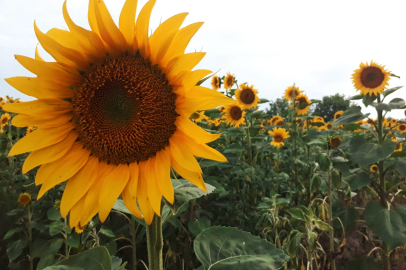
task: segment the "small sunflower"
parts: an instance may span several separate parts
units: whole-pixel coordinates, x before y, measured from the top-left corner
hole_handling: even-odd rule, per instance
[[[63,14],[68,30],[52,29],[45,34],[34,25],[36,35],[41,45],[56,61],[44,62],[37,52],[34,59],[16,54],[17,61],[33,73],[36,77],[16,77],[5,79],[8,83],[25,94],[35,97],[37,100],[15,104],[8,103],[3,106],[3,110],[18,114],[13,119],[13,124],[18,127],[35,126],[39,128],[18,141],[9,152],[9,157],[31,151],[23,166],[23,174],[42,164],[36,175],[35,184],[42,185],[38,195],[38,199],[56,185],[68,181],[61,200],[61,215],[65,218],[69,213],[71,227],[86,224],[97,214],[102,222],[106,220],[117,198],[121,195],[126,206],[136,216],[150,225],[155,214],[160,216],[162,197],[173,204],[174,192],[170,175],[171,167],[184,178],[206,191],[201,169],[195,157],[200,157],[224,162],[227,158],[206,144],[217,139],[221,135],[208,133],[189,119],[194,112],[231,104],[235,101],[214,90],[196,85],[198,81],[210,74],[209,70],[192,70],[205,57],[203,52],[185,53],[187,44],[203,23],[196,23],[180,28],[188,13],[178,14],[165,21],[150,35],[150,16],[156,1],[151,0],[146,3],[136,19],[137,0],[126,0],[120,15],[118,27],[114,22],[103,0],[89,0],[88,18],[91,30],[87,30],[75,24],[67,12],[66,1],[63,5]]]
[[[394,126],[397,122],[397,119],[392,118],[390,121]]]
[[[301,93],[300,95],[296,96],[296,98],[295,99],[298,107],[297,110],[297,114],[300,115],[304,115],[308,113],[309,111],[310,106],[307,106],[303,108],[300,108],[300,107],[305,105],[305,104],[309,105],[313,102],[308,99],[306,94]]]
[[[214,75],[212,78],[211,83],[211,87],[212,85],[213,90],[218,90],[220,87],[220,80],[218,76]]]
[[[334,115],[334,120],[336,120],[344,113],[341,109],[341,111],[337,111]]]
[[[18,201],[20,204],[21,205],[26,205],[31,202],[31,198],[30,194],[26,193],[22,193],[24,194],[21,194],[18,200]]]
[[[238,103],[242,106],[243,109],[250,109],[256,107],[257,107],[258,103],[260,100],[258,96],[258,90],[254,89],[253,85],[249,86],[246,84],[241,84],[239,88],[235,91],[235,95]]]
[[[325,125],[321,126],[316,126],[316,129],[320,130],[318,131],[323,131],[328,130],[327,126]]]
[[[320,122],[324,123],[324,118],[320,116],[316,116],[318,117],[314,118],[312,122]]]
[[[332,129],[333,125],[332,127],[332,123],[327,123],[326,126],[328,129]]]
[[[342,141],[340,136],[334,136],[329,139],[329,148],[331,149],[335,149],[341,144],[341,140]]]
[[[244,125],[246,124],[245,119],[245,112],[243,109],[243,107],[238,104],[234,104],[226,107],[224,111],[225,115],[223,117],[227,123],[231,124],[230,125],[238,128],[240,125]]]
[[[234,85],[235,79],[234,74],[232,75],[229,71],[224,79],[223,83],[224,87],[226,90],[230,90],[233,85]]]
[[[7,113],[5,113],[1,115],[0,120],[0,126],[3,127],[6,125],[7,125],[11,118],[9,114]]]
[[[87,224],[83,226],[81,226],[80,222],[79,224],[75,226],[75,230],[77,234],[82,234],[86,228],[87,226]]]
[[[270,144],[274,146],[278,149],[280,149],[280,146],[285,144],[284,143],[283,140],[288,138],[290,137],[289,132],[285,131],[287,130],[283,128],[275,128],[271,131],[268,131],[269,134],[274,137],[274,139]]]
[[[352,76],[353,83],[356,90],[361,92],[362,96],[363,95],[369,94],[370,96],[374,95],[376,96],[382,93],[386,86],[390,85],[388,82],[390,78],[391,72],[384,69],[385,66],[381,66],[373,61],[371,61],[369,65],[366,61],[367,64],[361,63],[359,69],[355,70]]]
[[[402,133],[406,133],[406,124],[402,123],[403,124],[398,125],[397,130]]]
[[[291,86],[286,89],[285,90],[284,98],[289,101],[293,100],[302,93],[299,89],[299,88],[295,86]]]
[[[276,125],[276,121],[277,122],[281,120],[283,121],[283,118],[281,116],[277,115],[275,116],[274,116],[268,121],[270,125]]]
[[[210,120],[209,123],[213,126],[218,126],[222,123],[221,119],[217,118],[216,119]]]
[[[377,165],[373,165],[370,167],[370,171],[374,173],[376,173],[378,170],[378,166]]]
[[[398,152],[402,151],[403,147],[402,148],[402,143],[398,143],[396,149],[393,151]]]
[[[391,137],[392,142],[397,143],[397,138],[393,136],[394,137]]]
[[[192,115],[191,119],[195,122],[202,122],[200,121],[204,120],[205,114],[204,116],[204,111],[198,113],[196,112],[193,114]]]
[[[374,124],[374,120],[370,118],[367,118],[365,121],[365,123],[372,125]]]

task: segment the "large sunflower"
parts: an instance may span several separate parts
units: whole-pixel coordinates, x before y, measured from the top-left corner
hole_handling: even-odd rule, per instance
[[[293,100],[303,92],[298,89],[300,88],[295,86],[291,86],[286,89],[285,90],[284,98],[289,101]]]
[[[253,85],[249,86],[246,84],[241,84],[239,88],[235,91],[235,95],[238,102],[243,108],[244,109],[250,109],[254,107],[257,107],[258,103],[260,100],[258,96],[258,90],[254,89]]]
[[[295,100],[296,100],[298,108],[297,109],[297,114],[300,115],[304,115],[308,113],[310,107],[308,106],[309,105],[313,102],[309,100],[306,94],[304,94],[302,93],[297,96],[296,96]],[[306,107],[301,108],[302,105],[303,107],[306,103],[307,105]]]
[[[227,124],[228,122],[231,126],[238,127],[241,125],[245,125],[246,124],[245,119],[245,112],[243,109],[243,107],[238,104],[235,104],[227,106],[223,112],[226,114],[222,117],[226,120]]]
[[[288,138],[290,137],[289,132],[285,131],[287,130],[283,128],[275,128],[271,131],[268,131],[269,134],[274,137],[274,139],[270,144],[274,146],[278,149],[279,149],[281,145],[285,145],[284,144],[283,140]]]
[[[36,52],[36,59],[16,55],[17,61],[38,77],[10,77],[7,82],[25,94],[36,97],[35,101],[4,105],[4,110],[19,114],[13,118],[13,124],[18,127],[35,126],[39,128],[18,141],[10,151],[9,157],[31,151],[23,166],[23,173],[43,164],[39,169],[35,181],[36,185],[42,185],[37,199],[54,186],[69,179],[62,198],[61,213],[64,218],[70,211],[70,225],[82,227],[98,212],[101,222],[105,220],[120,194],[129,210],[138,218],[144,218],[149,225],[155,213],[160,216],[162,196],[173,204],[174,192],[170,177],[171,167],[183,177],[202,189],[206,191],[201,169],[194,156],[226,162],[224,155],[206,145],[221,135],[208,133],[188,119],[195,111],[204,110],[235,102],[214,90],[194,85],[203,77],[209,74],[209,70],[191,70],[204,57],[204,52],[184,53],[187,44],[203,23],[196,23],[179,29],[188,13],[175,15],[161,24],[149,38],[149,19],[155,0],[149,0],[141,10],[135,23],[137,0],[126,0],[117,27],[102,0],[90,0],[88,16],[91,32],[77,25],[69,17],[65,1],[63,8],[63,14],[69,30],[52,29],[45,34],[35,26],[35,32],[41,45],[57,62],[44,62]]]
[[[366,63],[367,64],[361,63],[359,69],[355,70],[352,76],[353,83],[356,90],[361,92],[362,96],[363,95],[369,94],[370,96],[374,95],[376,96],[382,92],[389,84],[388,82],[390,78],[391,72],[384,69],[384,66],[378,64],[371,60],[370,64]]]

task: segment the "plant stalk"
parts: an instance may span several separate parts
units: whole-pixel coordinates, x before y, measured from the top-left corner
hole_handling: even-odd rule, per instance
[[[333,219],[333,213],[332,206],[333,202],[332,193],[332,176],[331,169],[329,166],[328,171],[328,192],[329,204],[328,223],[331,227],[333,229],[330,229],[329,234],[329,250],[330,248],[329,258],[331,266],[331,270],[336,270],[335,259],[333,256],[334,252],[334,238]]]
[[[130,224],[131,228],[132,242],[131,240],[132,246],[132,252],[133,266],[133,270],[136,270],[137,261],[136,250],[136,228],[135,223],[136,223],[134,219],[132,218],[131,217],[131,222]]]
[[[147,226],[146,233],[147,231],[147,244],[148,252],[149,266],[149,270],[163,270],[163,258],[162,254],[163,246],[163,241],[162,228],[161,217],[155,215],[151,224]]]
[[[27,225],[28,223],[28,240],[29,252],[29,256],[30,270],[34,270],[33,264],[32,247],[32,230],[31,225],[32,213],[31,204],[30,202],[27,206],[28,218]]]

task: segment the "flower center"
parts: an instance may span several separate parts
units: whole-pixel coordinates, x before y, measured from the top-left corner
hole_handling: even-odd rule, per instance
[[[233,120],[240,120],[242,116],[242,110],[238,107],[232,107],[230,111],[230,115]]]
[[[278,134],[274,136],[274,141],[277,142],[282,142],[283,138],[281,135]]]
[[[368,67],[364,69],[361,74],[361,81],[363,85],[364,86],[370,88],[375,88],[381,85],[381,84],[384,80],[384,75],[380,68],[374,67]]]
[[[254,92],[250,89],[243,89],[240,96],[241,101],[245,103],[246,104],[251,104],[253,103],[255,99],[255,96]]]
[[[401,125],[400,124],[399,129],[403,131],[404,130],[406,130],[406,125]]]
[[[101,63],[94,65],[89,73],[84,75],[83,81],[77,88],[73,101],[73,122],[79,135],[79,139],[89,151],[101,161],[105,161],[111,164],[125,164],[144,161],[156,155],[156,153],[169,145],[169,139],[174,133],[176,129],[175,121],[177,116],[175,103],[176,97],[164,74],[162,74],[158,66],[154,66],[139,56],[124,56],[122,57],[109,57]]]

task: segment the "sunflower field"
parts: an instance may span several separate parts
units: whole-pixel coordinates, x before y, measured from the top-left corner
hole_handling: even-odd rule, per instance
[[[0,269],[21,270],[229,270],[275,270],[390,270],[406,269],[406,151],[402,148],[406,137],[406,119],[391,118],[391,111],[406,109],[401,87],[389,88],[389,80],[400,78],[376,62],[362,63],[352,74],[354,93],[350,100],[357,100],[376,111],[376,119],[353,103],[347,110],[333,112],[335,117],[329,121],[313,109],[321,100],[313,99],[296,85],[286,86],[283,98],[287,108],[279,111],[264,109],[270,101],[262,98],[260,89],[249,83],[239,83],[233,73],[220,74],[193,68],[205,57],[202,52],[184,53],[187,45],[202,23],[196,23],[180,28],[187,13],[177,14],[165,21],[150,35],[148,22],[156,0],[149,0],[136,17],[137,0],[126,0],[116,26],[103,1],[89,0],[89,22],[91,31],[73,23],[64,2],[63,14],[68,30],[52,29],[44,34],[35,24],[34,29],[40,45],[56,62],[45,62],[36,48],[34,58],[16,55],[17,61],[36,76],[6,78],[7,83],[35,100],[25,101],[6,96],[0,99]]]

